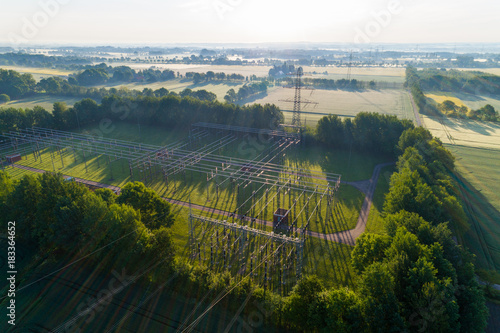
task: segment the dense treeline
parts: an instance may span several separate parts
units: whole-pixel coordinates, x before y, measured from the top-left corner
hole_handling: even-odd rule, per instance
[[[82,86],[86,86],[99,85],[107,83],[123,83],[138,82],[151,83],[171,80],[177,77],[174,71],[168,69],[162,70],[151,68],[137,71],[127,66],[121,66],[113,67],[102,63],[86,69],[78,73],[74,76],[78,84]]]
[[[101,105],[90,99],[84,99],[76,103],[70,109],[63,103],[54,103],[54,107],[51,113],[40,107],[25,110],[12,108],[0,109],[0,132],[35,126],[67,130],[90,124],[98,124],[102,121],[123,121],[160,126],[167,128],[186,127],[195,122],[208,122],[260,128],[276,128],[283,120],[283,115],[277,106],[267,104],[263,106],[258,104],[247,106],[242,106],[214,101],[204,101],[188,96],[182,98],[178,96],[169,95],[162,97],[147,96],[131,97],[121,97],[113,95],[102,98]]]
[[[393,155],[397,153],[397,143],[402,133],[407,129],[415,127],[410,120],[400,120],[395,116],[363,112],[356,115],[355,119],[346,118],[342,119],[336,115],[325,116],[318,121],[315,138],[321,143],[334,148],[347,148],[354,147],[356,149]]]
[[[83,185],[72,181],[65,181],[61,174],[44,173],[38,176],[27,175],[18,181],[14,181],[4,172],[0,172],[0,212],[6,220],[16,221],[16,240],[34,246],[35,251],[53,259],[62,256],[77,255],[83,257],[104,246],[114,243],[104,251],[93,254],[95,260],[108,260],[110,264],[115,264],[119,261],[131,265],[145,259],[162,260],[169,266],[173,264],[175,250],[172,240],[170,228],[174,222],[169,203],[162,199],[152,190],[147,188],[141,183],[128,183],[123,188],[122,193],[118,196],[108,189],[98,189],[93,193]]]
[[[420,80],[416,69],[409,65],[406,69],[406,76],[405,87],[409,89],[413,99],[415,103],[418,108],[420,113],[430,115],[439,115],[439,112],[432,104],[428,103],[428,99],[424,95],[420,85]]]
[[[245,76],[238,74],[233,73],[231,74],[227,74],[223,72],[219,72],[207,71],[206,73],[192,72],[187,72],[184,77],[187,79],[192,79],[194,84],[198,84],[202,82],[219,81],[241,81],[245,80]]]
[[[476,95],[500,95],[500,76],[488,73],[477,71],[466,71],[438,69],[432,68],[434,69],[425,69],[417,71],[417,72],[422,90],[430,91],[437,90],[447,92],[451,92],[468,93]]]

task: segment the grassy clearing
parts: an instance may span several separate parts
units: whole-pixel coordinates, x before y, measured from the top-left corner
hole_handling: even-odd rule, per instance
[[[378,234],[384,234],[385,232],[383,219],[382,215],[383,209],[383,204],[385,200],[385,195],[389,192],[390,186],[390,179],[391,175],[396,171],[395,166],[387,166],[382,169],[379,178],[374,195],[373,201],[367,221],[366,232]]]
[[[36,106],[40,106],[50,112],[53,110],[53,104],[56,102],[65,102],[68,106],[72,106],[83,98],[76,98],[64,96],[53,96],[37,95],[37,96],[20,99],[11,101],[5,104],[0,105],[0,107],[7,108],[9,107],[26,109],[27,108],[31,109]]]
[[[433,100],[437,103],[441,103],[446,100],[451,100],[456,104],[460,106],[464,105],[473,110],[479,109],[488,104],[492,105],[496,110],[500,110],[500,99],[487,96],[482,96],[465,93],[445,92],[437,91],[439,92],[429,92],[424,95]]]
[[[414,116],[408,95],[404,90],[388,90],[369,90],[360,92],[356,92],[336,90],[319,90],[305,91],[303,94],[303,100],[319,103],[317,105],[311,103],[305,107],[303,111],[303,118],[307,117],[308,121],[315,122],[321,117],[328,114],[334,114],[345,116],[353,117],[360,112],[374,112],[385,114],[395,115],[403,119],[409,119],[414,120]],[[285,100],[293,100],[293,89],[277,87],[269,90],[268,95],[263,98],[254,101],[254,103],[266,104],[265,103],[275,104],[284,110],[293,110],[293,104]],[[287,121],[291,121],[292,113],[285,113]]]

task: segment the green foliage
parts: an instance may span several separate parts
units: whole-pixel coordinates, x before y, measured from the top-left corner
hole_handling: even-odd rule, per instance
[[[0,104],[6,103],[10,101],[10,97],[8,95],[4,94],[0,94]]]
[[[409,121],[405,120],[401,121],[396,116],[384,115],[373,113],[362,112],[357,114],[353,121],[345,118],[343,122],[337,115],[332,115],[326,116],[319,120],[316,129],[318,141],[326,145],[338,148],[345,148],[354,145],[355,148],[362,150],[387,154],[394,154],[396,145],[401,135],[405,130],[413,128],[413,124]]]
[[[105,188],[99,188],[94,191],[94,194],[98,196],[106,203],[108,207],[113,204],[114,204],[117,198],[117,196],[111,189]]]
[[[163,226],[170,227],[174,222],[174,217],[171,211],[171,205],[163,199],[154,191],[148,188],[142,182],[134,182],[132,183],[128,183],[122,188],[121,192],[116,201],[119,204],[125,204],[130,206],[137,210],[141,213],[141,220],[150,230],[158,229]]]
[[[358,273],[362,273],[366,267],[370,266],[373,262],[378,261],[382,261],[385,256],[385,250],[389,247],[390,243],[390,237],[383,235],[379,235],[364,233],[356,240],[356,244],[351,254],[352,264],[354,268]]]
[[[391,275],[387,265],[377,262],[365,269],[358,284],[358,289],[362,303],[363,318],[364,318],[369,332],[399,332],[403,331],[405,327],[404,320],[401,316],[398,302],[394,290],[394,279]]]
[[[430,186],[423,181],[417,171],[411,172],[408,168],[392,175],[391,180],[391,188],[384,203],[384,211],[388,214],[393,214],[403,210],[416,213],[423,217],[426,220],[436,223],[444,222],[442,214],[442,204],[433,192]]]
[[[11,70],[6,70],[0,69],[0,94],[4,94],[9,96],[10,98],[15,99],[25,96],[33,92],[36,82],[31,74],[21,74],[15,71]]]
[[[316,276],[307,276],[299,280],[288,297],[284,300],[282,313],[284,321],[288,325],[301,329],[309,329],[309,308],[316,298],[318,294],[324,290],[323,286]]]
[[[348,289],[332,289],[319,293],[313,303],[309,307],[309,311],[308,326],[313,329],[323,332],[361,332],[364,328],[364,320],[362,310],[362,302],[358,297],[356,293]]]

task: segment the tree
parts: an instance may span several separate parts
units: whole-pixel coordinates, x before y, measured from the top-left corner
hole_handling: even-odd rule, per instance
[[[319,293],[313,303],[309,307],[309,319],[308,326],[313,329],[328,332],[358,332],[363,331],[365,323],[362,312],[361,301],[356,293],[348,289],[340,288],[342,289],[332,289]]]
[[[382,261],[385,256],[385,250],[389,247],[390,243],[390,237],[383,235],[379,235],[367,233],[363,233],[356,241],[356,244],[352,252],[351,256],[352,264],[358,273],[362,273],[366,267],[377,261]]]
[[[116,201],[119,204],[125,204],[130,206],[137,210],[141,213],[141,220],[147,228],[152,229],[150,230],[158,229],[162,226],[169,227],[174,223],[174,217],[172,213],[170,204],[163,199],[154,191],[146,187],[143,183],[137,182],[128,183],[122,188],[121,192]]]
[[[394,280],[390,273],[388,267],[384,264],[377,262],[366,268],[361,277],[358,284],[359,298],[362,302],[361,306],[364,318],[367,324],[368,332],[402,332],[405,327],[404,321],[400,314],[400,310],[398,302],[394,292]]]
[[[384,211],[388,214],[393,214],[403,210],[416,213],[423,217],[427,221],[436,223],[444,222],[443,217],[442,204],[433,192],[430,186],[425,183],[417,171],[410,171],[407,167],[401,171],[394,174],[391,178],[390,190],[386,197],[384,204]]]
[[[10,101],[10,97],[8,95],[4,94],[0,94],[0,104],[7,103]]]
[[[305,329],[309,329],[309,308],[311,304],[313,304],[318,294],[324,290],[324,288],[320,280],[315,276],[306,276],[301,279],[298,282],[293,288],[289,296],[284,300],[283,311],[283,316],[286,322],[298,328]]]

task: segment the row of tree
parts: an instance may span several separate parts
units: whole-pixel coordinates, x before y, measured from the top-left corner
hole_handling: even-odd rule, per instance
[[[192,79],[194,84],[198,84],[202,82],[219,81],[241,81],[245,80],[245,76],[238,74],[233,73],[231,74],[227,74],[223,72],[219,72],[207,71],[206,73],[192,72],[188,72],[184,75],[186,79]]]
[[[421,89],[428,91],[442,91],[449,92],[468,93],[476,95],[500,95],[500,76],[479,71],[467,71],[439,69],[432,68],[434,69],[423,69],[416,72],[419,78]]]
[[[167,128],[181,127],[187,127],[196,122],[207,122],[259,128],[276,128],[283,120],[283,115],[279,108],[271,104],[262,105],[256,104],[249,106],[243,106],[215,101],[204,101],[189,96],[183,97],[170,95],[162,97],[149,96],[129,97],[121,97],[114,95],[104,97],[100,105],[92,99],[84,99],[76,103],[72,107],[68,108],[65,103],[56,102],[51,113],[39,106],[27,110],[11,108],[0,109],[0,132],[35,126],[65,130],[69,130],[87,125],[98,124],[103,120],[122,121],[159,126]],[[199,94],[199,91],[192,94]]]
[[[397,146],[401,134],[407,129],[415,127],[410,120],[400,120],[395,116],[363,112],[356,115],[355,119],[346,118],[342,119],[336,115],[329,115],[322,118],[317,122],[315,139],[321,143],[330,147],[335,148],[347,149],[351,147],[361,150],[373,152],[379,152],[385,154],[394,155],[398,153]]]
[[[237,94],[233,88],[228,91],[224,98],[228,103],[235,103],[246,99],[253,96],[260,94],[266,94],[268,87],[268,81],[264,81],[257,83],[247,84],[239,88]]]
[[[404,85],[409,90],[412,95],[413,100],[418,108],[420,113],[430,115],[438,115],[440,114],[436,107],[432,104],[428,102],[428,100],[424,94],[420,85],[420,80],[417,69],[409,65],[406,69],[406,80]]]

